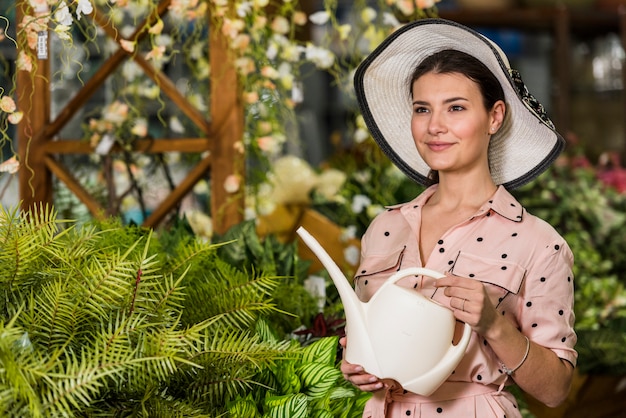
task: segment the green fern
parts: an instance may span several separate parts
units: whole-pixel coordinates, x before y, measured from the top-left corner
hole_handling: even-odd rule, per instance
[[[102,416],[216,416],[226,413],[227,403],[255,392],[255,402],[260,402],[268,386],[262,379],[263,371],[294,356],[298,347],[287,341],[266,338],[270,332],[257,333],[260,318],[279,311],[270,297],[282,279],[263,271],[241,270],[219,258],[216,250],[229,244],[200,243],[180,233],[176,241],[167,236],[165,247],[153,231],[137,227],[122,227],[116,219],[79,226],[59,220],[51,209],[40,208],[27,214],[0,209],[0,290],[3,296],[0,303],[0,415],[10,417]]]

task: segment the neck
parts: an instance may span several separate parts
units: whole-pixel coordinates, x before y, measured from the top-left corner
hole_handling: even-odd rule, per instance
[[[468,179],[454,179],[454,181],[446,176],[442,176],[439,183],[436,191],[429,200],[429,204],[439,205],[440,207],[452,209],[466,207],[477,208],[481,206],[495,193],[497,186],[493,181],[490,176],[479,179],[472,178]]]

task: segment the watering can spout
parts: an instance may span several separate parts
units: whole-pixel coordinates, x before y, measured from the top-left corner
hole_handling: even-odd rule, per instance
[[[354,364],[369,365],[368,372],[375,375],[380,375],[380,368],[376,365],[378,364],[367,328],[365,310],[363,304],[358,298],[352,287],[341,270],[330,256],[316,239],[303,227],[299,227],[296,232],[304,242],[318,258],[329,274],[338,291],[345,312],[346,320],[346,335],[349,341],[350,348],[346,353],[346,360]]]

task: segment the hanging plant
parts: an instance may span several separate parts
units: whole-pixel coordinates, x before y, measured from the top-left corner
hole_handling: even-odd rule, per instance
[[[93,171],[101,170],[101,160],[116,143],[130,152],[135,141],[162,137],[187,138],[202,136],[202,130],[165,96],[163,91],[176,89],[201,115],[209,113],[210,82],[208,32],[214,28],[224,35],[238,73],[240,95],[245,105],[245,127],[239,150],[247,156],[247,171],[242,188],[246,189],[251,217],[263,206],[256,200],[261,189],[273,186],[267,176],[274,160],[284,153],[287,142],[299,141],[294,108],[302,99],[302,67],[307,64],[332,74],[340,84],[349,90],[351,73],[360,60],[388,34],[406,20],[436,15],[435,0],[413,1],[400,0],[356,1],[348,7],[335,1],[325,0],[320,10],[302,11],[300,2],[260,0],[232,2],[220,0],[167,1],[39,0],[24,0],[16,3],[22,17],[16,28],[6,16],[18,10],[0,11],[1,33],[0,42],[11,43],[16,47],[16,71],[5,89],[0,89],[0,142],[10,144],[9,125],[19,122],[29,109],[18,109],[15,103],[15,73],[29,73],[33,83],[43,59],[50,60],[51,71],[49,83],[53,92],[53,111],[60,109],[109,57],[122,52],[132,58],[108,75],[106,88],[98,92],[62,133],[65,137],[83,139],[95,150],[89,160],[71,161],[69,166],[81,166],[80,178],[88,178]],[[84,185],[88,192],[104,196],[114,191],[95,182]],[[134,167],[141,169],[156,165],[133,153]],[[159,74],[165,74],[175,80],[175,87],[165,86]],[[127,207],[141,205],[135,193],[124,202]],[[167,157],[165,163],[178,162],[181,158]],[[12,151],[1,160],[12,158],[16,153]],[[25,161],[11,161],[11,168]],[[318,34],[308,40],[312,31]]]

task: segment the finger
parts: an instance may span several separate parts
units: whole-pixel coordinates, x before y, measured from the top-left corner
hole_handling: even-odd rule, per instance
[[[460,297],[452,297],[450,300],[450,306],[454,309],[461,311],[467,312],[468,304],[468,300],[464,298]]]
[[[341,364],[340,369],[343,373],[348,375],[357,374],[363,373],[364,371],[363,367],[359,365],[350,363],[344,360],[342,360]]]
[[[363,391],[374,391],[379,389],[383,387],[383,382],[381,381],[375,376],[368,374],[362,374],[350,376],[347,380],[357,387]]]
[[[347,338],[345,337],[341,337],[339,340],[339,344],[344,348],[346,347],[347,342]]]
[[[362,385],[357,387],[362,391],[367,392],[373,392],[378,390],[382,388],[383,387],[383,383],[379,381],[377,382],[372,384]]]
[[[434,283],[436,287],[457,287],[467,289],[474,289],[477,283],[481,283],[476,280],[469,278],[459,276],[449,275],[445,276],[445,277],[438,279]]]

